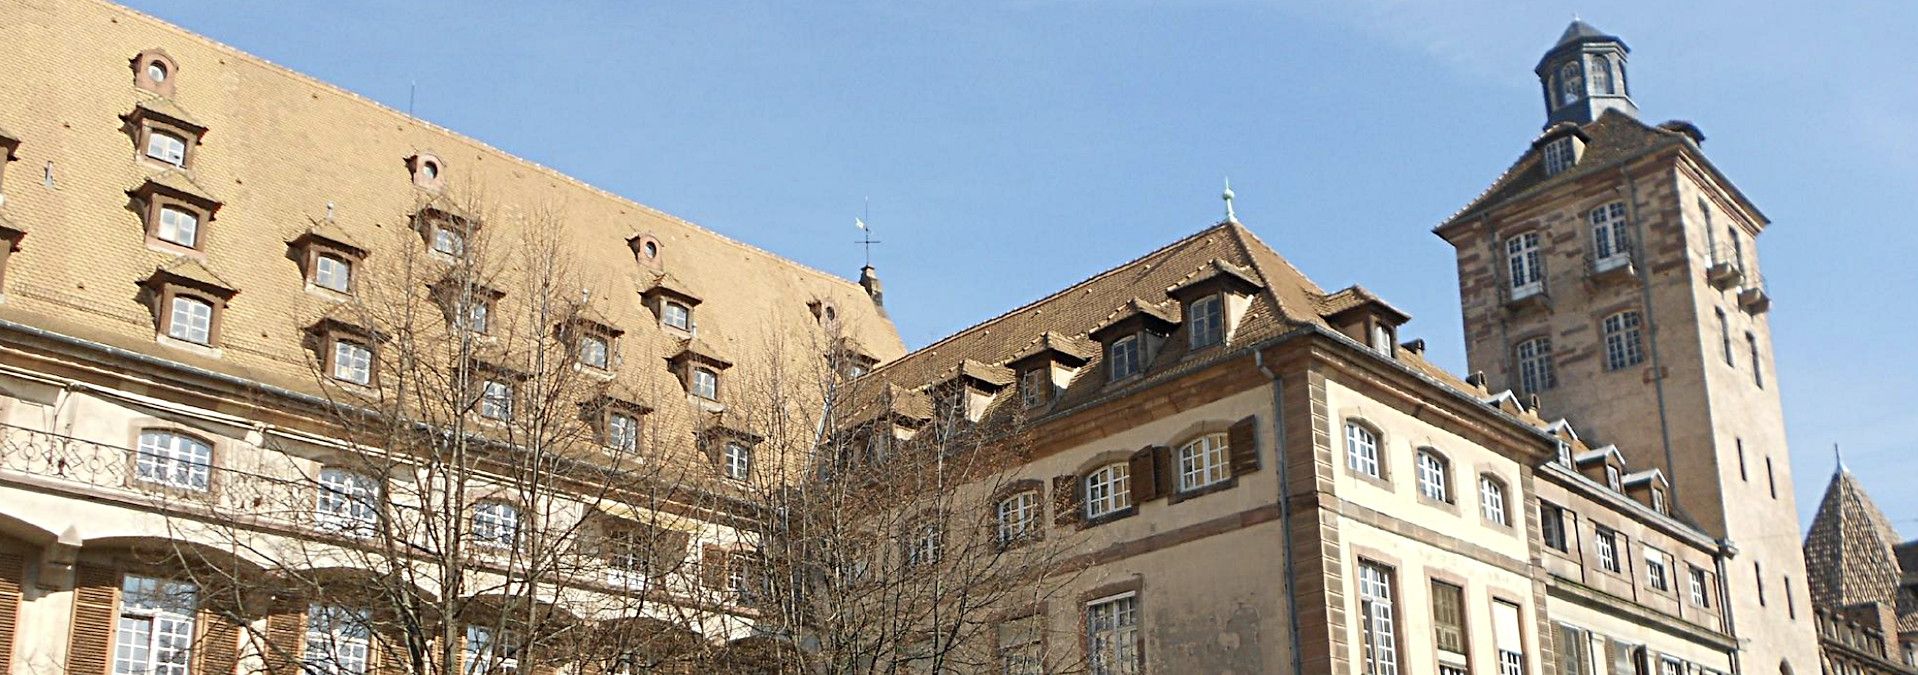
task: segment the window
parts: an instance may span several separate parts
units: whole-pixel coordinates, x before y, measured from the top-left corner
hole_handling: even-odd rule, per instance
[[[1737,270],[1742,274],[1746,269],[1743,253],[1742,242],[1739,236],[1737,229],[1727,227],[1727,233]]]
[[[724,448],[724,473],[727,478],[734,480],[745,481],[750,477],[752,462],[752,451],[750,447],[742,443],[736,442],[727,442]]]
[[[1601,206],[1589,212],[1588,220],[1592,228],[1596,266],[1599,272],[1610,269],[1629,261],[1629,234],[1624,201],[1620,201]]]
[[[1049,379],[1049,367],[1042,366],[1025,371],[1021,376],[1020,392],[1023,405],[1027,408],[1037,407],[1044,403],[1050,384]]]
[[[631,452],[637,449],[640,430],[638,418],[630,414],[619,412],[612,412],[607,415],[606,428],[606,445],[616,450]]]
[[[148,131],[148,140],[145,153],[149,157],[177,167],[184,167],[187,144],[185,140],[173,134],[156,130]]]
[[[1574,140],[1570,135],[1553,140],[1544,146],[1544,164],[1548,176],[1557,174],[1576,165],[1576,150],[1574,146]]]
[[[1393,338],[1393,329],[1388,325],[1382,322],[1374,322],[1371,327],[1369,338],[1370,345],[1373,350],[1383,355],[1390,357],[1395,355],[1396,344]]]
[[[1640,315],[1635,311],[1624,311],[1606,317],[1602,322],[1606,348],[1606,358],[1605,362],[1607,370],[1618,370],[1642,363],[1643,359],[1640,328]]]
[[[145,72],[148,79],[157,84],[165,82],[168,76],[168,71],[164,63],[158,60],[154,60],[147,63]]]
[[[905,562],[907,566],[915,566],[935,564],[941,560],[943,543],[943,534],[941,528],[935,523],[925,523],[915,529],[905,551]]]
[[[662,323],[667,326],[683,330],[690,330],[691,323],[690,316],[691,309],[685,304],[669,301],[662,303]]]
[[[1654,589],[1660,591],[1670,591],[1670,583],[1668,565],[1663,553],[1649,546],[1641,546],[1646,568],[1647,584]]]
[[[1784,598],[1787,604],[1788,618],[1796,620],[1795,599],[1792,592],[1791,580],[1789,576],[1784,576],[1782,579]]]
[[[1668,507],[1664,491],[1659,489],[1653,488],[1650,493],[1653,509],[1661,514],[1668,513]]]
[[[1762,361],[1760,357],[1759,347],[1754,333],[1747,332],[1746,336],[1751,360],[1751,370],[1754,383],[1759,388],[1764,388],[1764,381]]]
[[[1121,338],[1112,343],[1109,349],[1109,376],[1111,380],[1117,381],[1138,373],[1142,371],[1142,356],[1140,350],[1139,338],[1135,335]]]
[[[1463,589],[1459,586],[1434,579],[1431,583],[1432,617],[1435,634],[1435,644],[1439,652],[1438,659],[1442,671],[1449,667],[1456,672],[1466,672],[1468,647]]]
[[[1692,605],[1702,608],[1709,608],[1711,605],[1707,588],[1706,572],[1702,569],[1695,566],[1688,566],[1689,588]]]
[[[1392,571],[1383,565],[1360,559],[1358,583],[1362,632],[1363,674],[1368,675],[1395,675],[1399,674],[1393,594]]]
[[[368,476],[340,468],[327,468],[321,470],[318,476],[319,489],[316,496],[315,522],[322,530],[362,537],[369,536],[378,520],[377,504],[379,499],[377,482]]]
[[[490,333],[490,303],[482,299],[474,298],[460,304],[455,313],[456,328],[480,335]]]
[[[578,341],[578,357],[580,362],[587,366],[603,370],[609,367],[609,349],[607,340],[601,336],[593,335],[581,335]]]
[[[1559,75],[1560,92],[1559,93],[1561,105],[1568,105],[1573,103],[1584,96],[1586,92],[1580,65],[1576,62],[1568,62],[1561,67]]]
[[[352,263],[340,257],[322,254],[316,257],[313,281],[316,286],[342,293],[346,293],[350,290]]]
[[[1619,469],[1615,466],[1607,465],[1605,468],[1606,484],[1612,490],[1616,492],[1622,490],[1622,475]]]
[[[1131,506],[1129,479],[1129,466],[1124,461],[1103,466],[1084,478],[1086,518],[1090,519],[1102,517],[1114,513]]]
[[[1346,426],[1346,444],[1349,469],[1354,472],[1375,478],[1381,478],[1381,469],[1377,437],[1371,430],[1355,422],[1347,421]]]
[[[472,534],[477,544],[490,548],[505,549],[513,547],[519,534],[519,513],[516,507],[505,502],[489,500],[480,502],[476,505],[472,519]]]
[[[1494,628],[1494,643],[1498,655],[1500,675],[1524,675],[1526,671],[1526,663],[1522,638],[1519,606],[1508,602],[1496,600],[1492,603],[1492,613]]]
[[[1086,607],[1088,672],[1092,675],[1132,675],[1141,672],[1138,627],[1138,602],[1135,593],[1090,602]]]
[[[1560,675],[1594,675],[1591,660],[1590,635],[1582,629],[1564,624],[1556,624],[1558,636],[1557,643]]]
[[[1685,675],[1685,670],[1683,662],[1673,658],[1660,656],[1658,671],[1659,675]]]
[[[1509,525],[1504,485],[1497,479],[1490,476],[1480,476],[1480,491],[1482,511],[1486,520],[1500,526],[1505,526]]]
[[[517,673],[517,645],[512,634],[479,625],[468,625],[462,651],[463,675],[501,675]]]
[[[997,505],[998,541],[1003,545],[1010,545],[1034,534],[1039,515],[1039,498],[1037,492],[1028,490],[1014,494],[1001,500]]]
[[[486,419],[499,420],[507,420],[512,415],[514,400],[514,394],[512,385],[498,379],[489,379],[482,382],[482,393],[479,408],[480,415]]]
[[[1531,296],[1543,290],[1543,274],[1539,232],[1528,232],[1509,238],[1506,243],[1507,258],[1511,293],[1510,297],[1515,300]]]
[[[197,232],[199,221],[198,215],[187,210],[170,206],[164,206],[159,209],[159,221],[153,235],[160,240],[190,248],[197,247]]]
[[[1043,658],[1044,615],[1036,614],[1001,622],[996,626],[999,657],[1002,665],[1001,675],[1045,675],[1046,670]]]
[[[1451,499],[1447,469],[1448,461],[1431,449],[1422,449],[1418,453],[1416,460],[1417,483],[1420,495],[1434,501],[1450,503]]]
[[[1742,438],[1735,438],[1735,443],[1741,481],[1749,481],[1746,458],[1742,442]]]
[[[154,483],[167,487],[201,491],[209,490],[212,447],[208,443],[193,437],[165,431],[143,431],[139,437],[136,462],[136,478],[143,482]]]
[[[704,368],[693,368],[691,378],[692,382],[691,393],[696,396],[711,400],[717,400],[717,372]]]
[[[450,227],[443,225],[435,225],[432,231],[432,250],[439,253],[457,257],[465,255],[466,239],[464,234]]]
[[[1591,84],[1593,92],[1603,94],[1610,94],[1614,93],[1612,72],[1610,66],[1609,60],[1601,56],[1594,56],[1591,60]]]
[[[1762,607],[1766,605],[1764,577],[1762,571],[1762,567],[1759,561],[1754,560],[1753,564],[1756,592],[1757,599]]]
[[[1719,325],[1721,341],[1721,348],[1724,361],[1728,365],[1735,365],[1731,336],[1731,330],[1726,313],[1722,308],[1715,308],[1716,317]]]
[[[1565,519],[1566,513],[1561,507],[1549,503],[1541,502],[1540,506],[1541,520],[1541,538],[1548,547],[1563,552],[1569,552],[1569,544]]]
[[[1618,573],[1622,572],[1619,562],[1617,547],[1617,537],[1614,531],[1601,526],[1597,528],[1595,540],[1597,552],[1601,568],[1609,572]]]
[[[1227,458],[1228,450],[1226,433],[1215,433],[1198,438],[1182,446],[1178,451],[1179,487],[1180,491],[1191,491],[1225,481],[1229,476]]]
[[[364,675],[368,670],[371,641],[370,614],[367,610],[357,610],[315,603],[310,605],[307,616],[303,659],[305,675]]]
[[[195,619],[197,587],[190,583],[128,574],[123,580],[121,606],[116,629],[113,673],[129,675],[189,675],[191,667],[191,649],[195,634]]]
[[[1552,357],[1552,344],[1549,337],[1537,337],[1520,342],[1515,349],[1520,373],[1521,388],[1527,393],[1536,393],[1554,388],[1556,383]]]
[[[204,345],[211,344],[213,312],[212,304],[202,299],[176,294],[172,299],[166,335],[173,338]]]
[[[1220,296],[1212,295],[1200,299],[1194,302],[1190,313],[1189,338],[1191,348],[1196,349],[1223,342],[1223,319]]]
[[[1766,468],[1766,475],[1770,497],[1775,500],[1778,498],[1777,484],[1775,478],[1774,467],[1772,458],[1768,456],[1765,460]]]
[[[750,558],[746,555],[734,554],[726,568],[725,588],[738,603],[752,602],[758,595],[758,585],[754,582],[758,576],[757,569]]]
[[[333,343],[332,366],[332,375],[334,379],[361,385],[370,384],[373,366],[372,353],[371,348],[359,343],[342,339],[335,339]]]

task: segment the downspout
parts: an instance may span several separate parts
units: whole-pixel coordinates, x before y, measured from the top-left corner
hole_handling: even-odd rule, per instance
[[[1674,478],[1670,486],[1673,502],[1682,504],[1682,491],[1678,486],[1676,466],[1664,385],[1665,373],[1660,352],[1658,324],[1653,310],[1652,267],[1647,264],[1640,281],[1644,321],[1649,338],[1648,350],[1654,375],[1653,379],[1659,426],[1667,470]],[[1619,172],[1627,191],[1627,202],[1635,240],[1633,244],[1639,260],[1643,260],[1646,240],[1645,226],[1640,216],[1635,182],[1625,166],[1620,165]]]
[[[1286,584],[1286,604],[1288,612],[1289,640],[1293,673],[1303,673],[1302,660],[1302,634],[1299,622],[1297,575],[1294,552],[1291,516],[1291,494],[1287,472],[1287,458],[1284,446],[1285,432],[1283,413],[1283,392],[1280,379],[1264,362],[1262,349],[1254,349],[1255,365],[1259,372],[1270,380],[1272,385],[1272,416],[1274,469],[1278,485],[1278,502],[1282,544],[1285,552],[1283,565]]]
[[[1734,625],[1733,612],[1728,586],[1725,582],[1727,570],[1726,560],[1736,555],[1737,549],[1728,539],[1721,539],[1716,542],[1719,548],[1714,558],[1714,563],[1718,580],[1717,593],[1725,633],[1733,639],[1733,648],[1728,654],[1730,660],[1731,674],[1736,675],[1742,672],[1742,665],[1739,659],[1741,651]]]

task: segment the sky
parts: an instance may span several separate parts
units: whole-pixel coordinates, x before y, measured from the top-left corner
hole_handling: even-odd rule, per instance
[[[612,2],[131,0],[134,8],[398,108],[604,188],[817,268],[855,277],[862,260],[852,219],[869,211],[888,308],[908,346],[918,347],[1124,262],[1222,219],[1221,181],[1230,176],[1240,219],[1325,288],[1362,283],[1415,316],[1401,337],[1424,337],[1439,364],[1465,369],[1452,249],[1429,230],[1480,192],[1526,148],[1545,120],[1533,66],[1575,14],[1629,43],[1631,88],[1646,120],[1690,119],[1708,135],[1704,151],[1774,222],[1758,243],[1774,303],[1770,314],[1800,511],[1807,525],[1834,467],[1832,444],[1905,536],[1918,536],[1918,491],[1899,487],[1918,475],[1918,372],[1902,338],[1918,330],[1917,292],[1918,70],[1909,64],[1910,27],[1918,25],[1918,3],[1889,0],[1844,3],[1634,2],[1343,0],[1045,0],[781,2]]]

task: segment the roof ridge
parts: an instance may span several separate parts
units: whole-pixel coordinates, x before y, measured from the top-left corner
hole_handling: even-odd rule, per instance
[[[761,254],[803,272],[817,275],[831,281],[858,288],[858,282],[805,264],[771,251],[726,235],[686,219],[586,182],[569,174],[490,144],[475,137],[400,111],[359,93],[304,73],[266,58],[149,14],[108,0],[92,0],[97,3],[129,16],[181,34],[186,38],[265,66],[267,71],[278,73],[390,114],[405,122],[451,136],[453,140],[469,143],[484,151],[495,153],[505,159],[548,174],[564,182],[712,236],[720,242]]]
[[[1303,319],[1292,316],[1290,312],[1298,309],[1288,307],[1278,294],[1279,284],[1275,283],[1271,273],[1267,271],[1250,247],[1255,244],[1269,252],[1285,267],[1285,271],[1293,275],[1305,285],[1305,290],[1317,299],[1326,295],[1325,290],[1274,248],[1262,240],[1245,225],[1235,220],[1223,223],[1231,233],[1248,263],[1264,284],[1259,292],[1265,294],[1277,309],[1281,319],[1298,323],[1310,323],[1310,319]],[[1316,306],[1311,310],[1317,315]]]

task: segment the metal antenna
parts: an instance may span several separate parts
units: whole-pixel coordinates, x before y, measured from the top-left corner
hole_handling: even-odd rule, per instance
[[[417,80],[412,80],[409,85],[409,95],[407,113],[409,117],[414,117],[414,110],[417,86]]]
[[[866,219],[869,218],[870,201],[868,197],[865,202],[865,217],[855,218],[855,224],[862,232],[862,239],[853,243],[863,244],[865,261],[865,267],[871,267],[871,246],[883,242],[872,238],[872,234]]]

